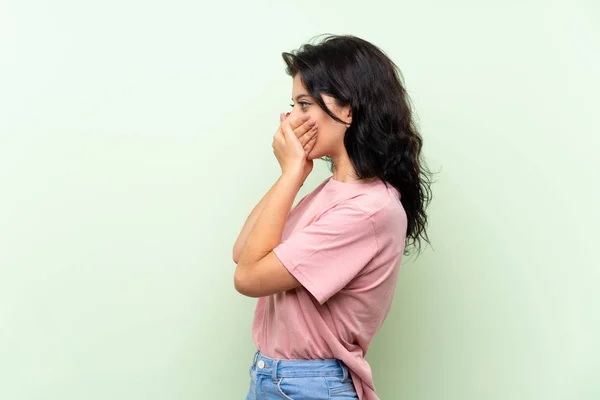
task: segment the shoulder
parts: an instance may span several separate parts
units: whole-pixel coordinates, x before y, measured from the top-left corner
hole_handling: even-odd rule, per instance
[[[406,213],[402,205],[398,191],[393,188],[387,189],[385,187],[379,190],[363,193],[348,199],[343,202],[347,206],[359,210],[371,220],[375,226],[377,231],[381,232],[390,229],[395,230],[398,228],[406,228],[407,220]]]
[[[404,212],[399,193],[395,188],[382,186],[377,188],[378,189],[359,193],[351,197],[344,200],[343,203],[361,210],[368,215],[373,216],[380,214]]]

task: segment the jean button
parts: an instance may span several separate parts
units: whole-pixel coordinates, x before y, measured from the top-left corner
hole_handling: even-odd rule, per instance
[[[259,360],[257,364],[258,368],[262,369],[263,368],[265,367],[265,364],[263,360]]]

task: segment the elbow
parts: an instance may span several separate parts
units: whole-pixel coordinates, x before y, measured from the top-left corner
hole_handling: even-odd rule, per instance
[[[243,247],[244,246],[237,243],[236,243],[233,248],[232,255],[233,260],[235,264],[238,264],[242,251]]]
[[[234,274],[234,286],[237,292],[241,293],[239,294],[244,294],[243,291],[243,283],[240,276],[239,269],[239,264]]]
[[[247,273],[244,266],[239,263],[234,274],[234,286],[237,292],[243,295],[250,297],[260,297],[253,288]]]
[[[236,246],[234,246],[232,253],[232,258],[235,264],[237,264],[239,263],[240,253],[241,253],[240,249]]]
[[[242,270],[242,265],[238,264],[234,274],[234,286],[237,292],[244,295],[249,296],[247,286],[248,286],[244,277],[243,268]]]

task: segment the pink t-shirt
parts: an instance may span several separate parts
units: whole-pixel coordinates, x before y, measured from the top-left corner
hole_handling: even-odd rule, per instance
[[[284,227],[282,241],[273,251],[294,277],[301,283],[301,287],[258,299],[253,325],[253,339],[258,349],[268,357],[286,359],[312,359],[339,358],[349,367],[360,400],[377,400],[371,369],[365,358],[370,342],[385,320],[392,302],[405,243],[407,224],[406,214],[400,202],[399,192],[390,184],[387,188],[382,181],[367,183],[342,183],[329,177],[302,199],[290,213]]]

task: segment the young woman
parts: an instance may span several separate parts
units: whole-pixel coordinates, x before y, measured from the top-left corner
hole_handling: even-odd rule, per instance
[[[272,147],[282,170],[281,176],[250,214],[234,246],[233,257],[237,265],[234,278],[235,287],[242,294],[258,298],[252,330],[257,349],[250,369],[251,385],[246,399],[348,399],[377,400],[371,369],[365,358],[369,345],[386,318],[393,299],[401,258],[413,249],[420,250],[422,240],[428,243],[426,207],[431,198],[429,173],[421,159],[422,140],[413,121],[409,100],[395,64],[373,44],[353,36],[329,36],[317,44],[306,44],[294,52],[282,54],[293,83],[291,112],[280,116],[280,126],[274,136]],[[330,162],[332,174],[290,210],[298,191],[312,170],[313,160],[319,158]]]

